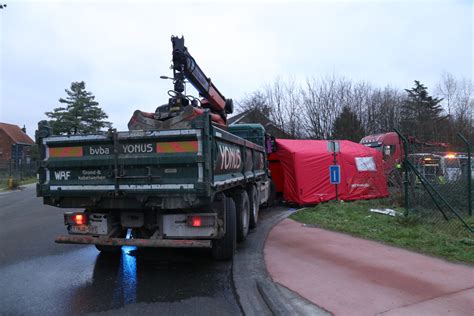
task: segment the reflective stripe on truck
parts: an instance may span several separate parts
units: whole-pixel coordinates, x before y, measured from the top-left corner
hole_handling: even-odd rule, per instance
[[[172,189],[194,189],[194,184],[153,184],[149,185],[119,185],[119,189],[124,190],[150,190],[163,189],[167,190]],[[54,191],[63,190],[113,190],[115,185],[63,185],[61,186],[50,186],[50,190]]]

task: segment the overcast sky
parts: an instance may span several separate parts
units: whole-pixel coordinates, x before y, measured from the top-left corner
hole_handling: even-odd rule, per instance
[[[319,1],[315,2],[249,1],[223,2],[181,1],[166,2],[138,1],[22,1],[1,0],[9,6],[0,11],[0,121],[27,127],[29,136],[33,136],[38,121],[46,118],[44,113],[59,105],[58,100],[72,81],[85,81],[87,90],[91,90],[117,129],[124,130],[131,115],[135,109],[153,112],[157,106],[167,101],[167,90],[173,88],[170,81],[160,79],[159,75],[171,75],[169,68],[171,60],[171,35],[185,35],[186,45],[200,66],[226,97],[238,100],[279,76],[290,76],[302,81],[306,78],[335,74],[355,80],[365,80],[376,86],[390,85],[401,89],[411,87],[415,79],[422,81],[431,90],[438,81],[441,73],[447,71],[458,77],[473,78],[473,0],[423,1]]]

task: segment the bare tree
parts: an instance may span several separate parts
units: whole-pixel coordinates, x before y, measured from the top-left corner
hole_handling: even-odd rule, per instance
[[[400,112],[402,105],[405,99],[405,96],[401,94],[401,92],[388,86],[383,89],[374,89],[371,97],[372,101],[371,105],[375,108],[374,113],[374,118],[371,133],[382,133],[391,131],[395,128],[400,126],[401,113]]]
[[[297,86],[294,78],[291,78],[286,81],[285,86],[286,102],[285,106],[286,116],[286,132],[295,137],[300,138],[304,135],[304,131],[300,128],[301,126],[302,110],[303,110],[301,98],[300,88]]]
[[[357,116],[366,134],[384,133],[390,131],[395,127],[400,128],[401,124],[401,113],[402,105],[406,103],[407,97],[404,91],[389,86],[382,88],[375,87],[367,82],[355,82],[333,74],[314,78],[307,78],[304,84],[300,85],[294,78],[283,78],[279,77],[269,84],[247,96],[240,104],[240,111],[257,108],[270,118],[280,129],[296,138],[331,139],[334,123],[344,107],[348,108]],[[444,98],[444,110],[452,116],[444,122],[443,133],[455,135],[457,131],[462,131],[468,135],[473,135],[474,89],[472,81],[466,79],[458,80],[448,73],[443,73],[441,80],[437,87],[438,96]],[[429,128],[436,130],[435,126]]]
[[[473,82],[469,79],[465,79],[465,78],[458,81],[458,90],[455,97],[455,115],[459,131],[466,133],[473,134],[474,116],[473,118],[474,110],[474,87]]]
[[[441,80],[436,87],[436,93],[443,99],[442,106],[446,111],[448,115],[452,114],[456,96],[457,96],[458,85],[456,80],[451,73],[443,72],[441,76]]]
[[[271,118],[276,125],[281,129],[284,130],[285,123],[286,119],[285,115],[286,111],[285,106],[285,96],[284,85],[282,82],[281,78],[277,77],[271,85],[265,85],[264,92],[268,101],[272,108],[272,113]]]
[[[353,85],[351,101],[351,104],[350,108],[356,113],[362,124],[364,130],[368,131],[374,129],[369,126],[369,121],[367,117],[368,113],[367,109],[371,99],[373,93],[373,89],[368,82],[358,82]]]
[[[237,104],[238,110],[239,114],[240,113],[247,111],[256,109],[260,111],[265,115],[269,117],[271,114],[271,107],[263,91],[258,90],[249,94],[242,100]]]
[[[317,90],[317,84],[314,78],[312,80],[306,79],[306,87],[302,88],[302,97],[305,114],[303,123],[305,128],[309,135],[309,137],[319,139],[323,138],[323,129],[322,114],[319,109],[320,101],[320,97]]]
[[[316,78],[307,79],[305,87],[301,89],[302,101],[305,112],[303,123],[307,130],[309,137],[319,139],[331,139],[332,129],[335,119],[339,116],[341,111],[344,106],[349,106],[351,102],[352,88],[352,83],[344,78],[338,78],[334,75],[314,79]]]
[[[444,124],[443,129],[438,131],[438,138],[441,138],[450,143],[462,145],[456,136],[456,132],[460,132],[469,138],[474,141],[474,86],[472,80],[464,78],[459,79],[454,77],[452,74],[446,72],[441,75],[441,79],[437,86],[437,92],[439,96],[444,98],[443,102],[443,106],[450,116],[449,120]]]
[[[300,127],[301,114],[302,103],[300,95],[300,90],[294,78],[289,78],[284,80],[280,78],[276,78],[273,83],[266,86],[264,90],[265,92],[266,98],[272,109],[270,117],[277,126],[286,133],[296,138],[300,138],[304,135],[303,131]]]

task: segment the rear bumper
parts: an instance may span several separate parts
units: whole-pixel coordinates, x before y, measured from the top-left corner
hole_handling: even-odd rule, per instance
[[[171,239],[136,239],[114,238],[106,238],[76,235],[61,235],[56,237],[55,241],[56,243],[77,244],[92,244],[108,246],[126,246],[149,247],[179,248],[210,248],[212,244],[210,240],[193,240]]]

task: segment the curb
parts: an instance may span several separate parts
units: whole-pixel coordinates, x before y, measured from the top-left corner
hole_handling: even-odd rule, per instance
[[[238,245],[238,255],[234,257],[232,269],[235,292],[244,315],[300,315],[304,314],[321,315],[328,315],[327,312],[315,305],[310,303],[298,294],[290,290],[282,291],[280,286],[273,281],[266,268],[263,251],[266,241],[271,229],[295,211],[294,209],[283,207],[276,207],[262,210],[261,215],[265,220],[260,222],[258,227],[249,236],[246,241]]]
[[[279,207],[275,208],[268,208],[261,210],[260,214],[261,220],[257,228],[250,233],[245,242],[239,244],[237,249],[238,255],[234,256],[232,271],[236,295],[241,306],[242,310],[245,315],[274,315],[271,303],[267,305],[268,297],[276,293],[268,293],[264,291],[269,287],[264,284],[273,283],[269,277],[264,260],[263,251],[266,239],[271,228],[285,218],[290,214],[286,209]],[[260,291],[258,284],[260,282]]]
[[[266,281],[257,281],[256,284],[258,291],[262,297],[265,302],[267,306],[271,311],[273,315],[280,316],[293,315],[295,314],[293,310],[290,311],[286,306],[289,306],[289,303],[283,303],[282,295],[276,287],[273,281],[268,280]]]

